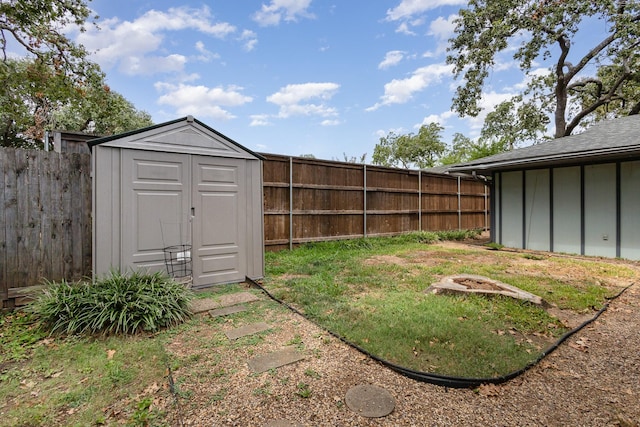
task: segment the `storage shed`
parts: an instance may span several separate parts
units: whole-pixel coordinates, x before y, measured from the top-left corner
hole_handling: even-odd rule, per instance
[[[492,215],[491,233],[493,241],[509,247],[640,260],[640,115],[634,115],[597,123],[580,134],[561,138],[451,167],[449,172],[462,172],[491,177]]]
[[[93,174],[93,275],[102,275],[114,269],[123,272],[132,270],[167,271],[170,263],[191,269],[194,288],[241,281],[248,277],[254,279],[263,277],[264,265],[262,179],[262,157],[192,117],[188,117],[125,133],[91,141]],[[180,248],[167,259],[167,248]]]

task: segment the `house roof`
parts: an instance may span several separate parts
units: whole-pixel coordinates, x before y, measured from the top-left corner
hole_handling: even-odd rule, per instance
[[[181,125],[192,126],[196,126],[213,136],[224,145],[231,146],[236,150],[242,151],[261,160],[266,159],[260,154],[252,151],[200,121],[192,116],[187,116],[178,119],[118,134],[95,139],[88,142],[89,147],[92,148],[97,145],[105,144],[110,145],[117,141],[123,140],[128,142],[135,141],[138,136],[142,139],[148,135],[154,136],[161,132],[163,128],[171,129],[182,130]],[[167,138],[158,140],[157,142],[168,143],[167,146],[173,145],[172,150],[176,150],[175,136],[173,141]],[[207,145],[212,142],[207,140],[206,135],[200,135],[200,142],[193,139],[190,141]],[[190,137],[189,132],[183,132],[184,137],[188,139]],[[143,148],[141,146],[131,148]]]
[[[559,138],[534,145],[452,166],[448,170],[452,172],[482,173],[501,170],[554,166],[585,163],[604,160],[611,161],[635,158],[640,159],[640,115],[633,115],[620,118],[598,122],[580,134]]]

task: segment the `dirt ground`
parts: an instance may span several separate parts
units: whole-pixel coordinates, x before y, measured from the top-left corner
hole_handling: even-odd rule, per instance
[[[202,326],[198,330],[176,335],[168,350],[182,360],[191,361],[172,373],[180,393],[178,400],[157,398],[156,405],[169,413],[172,425],[197,426],[474,426],[640,426],[640,284],[635,284],[614,300],[600,318],[574,335],[540,363],[517,378],[500,385],[484,385],[476,389],[452,389],[411,380],[379,364],[338,340],[302,317],[279,307],[267,311],[264,321],[277,326],[264,339],[252,345],[219,347],[205,344],[220,339],[221,332],[241,325],[231,319],[220,326]],[[351,411],[344,403],[348,389],[360,384],[372,384],[386,389],[395,398],[395,410],[384,418],[364,418]],[[261,374],[251,374],[246,361],[255,356],[295,345],[307,356],[303,361]],[[547,253],[528,258],[520,257],[506,267],[512,271],[527,271],[531,274],[552,274],[556,277],[578,277],[585,272],[578,267],[545,269],[550,264]],[[424,252],[408,258],[378,257],[367,262],[422,263],[434,262],[434,252]],[[629,277],[603,279],[603,285],[620,289],[638,280],[640,269],[637,264],[628,264],[639,273]],[[501,262],[491,250],[471,255],[473,262]],[[447,248],[468,248],[466,243],[442,243]]]

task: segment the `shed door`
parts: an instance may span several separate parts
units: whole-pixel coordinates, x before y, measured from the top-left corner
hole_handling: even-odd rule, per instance
[[[188,225],[188,212],[190,208],[191,178],[189,156],[136,150],[122,150],[122,210],[120,214],[121,222],[121,266],[124,271],[130,267],[148,269],[152,271],[165,271],[163,247],[187,242],[191,237]]]
[[[193,250],[192,254],[193,266],[193,286],[199,287],[217,283],[226,283],[244,280],[245,276],[242,266],[246,265],[245,228],[244,220],[247,216],[245,191],[245,160],[197,156],[193,156],[192,161]]]
[[[133,150],[122,150],[122,163],[121,264],[121,270],[143,268],[152,271],[166,271],[163,247],[191,243],[193,286],[198,287],[244,280],[246,263],[245,226],[246,215],[245,160]]]

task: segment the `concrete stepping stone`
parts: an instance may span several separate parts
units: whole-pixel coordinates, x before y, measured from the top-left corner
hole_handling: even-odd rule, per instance
[[[391,413],[395,407],[395,400],[391,394],[383,388],[373,385],[366,384],[353,387],[347,391],[345,398],[345,402],[349,409],[361,416],[369,418],[376,418],[383,417]]]
[[[241,337],[254,334],[260,332],[265,331],[271,328],[271,326],[263,322],[257,322],[259,323],[250,324],[225,332],[226,337],[231,340],[235,340]]]
[[[259,356],[254,357],[248,361],[249,368],[255,373],[260,373],[265,372],[271,369],[276,368],[297,362],[304,359],[304,355],[291,348],[286,349]]]
[[[234,306],[225,307],[221,308],[212,310],[209,311],[209,315],[212,317],[219,317],[246,311],[247,307],[244,305],[236,305]]]
[[[190,306],[193,313],[199,313],[219,308],[257,301],[261,299],[248,292],[240,292],[238,293],[228,294],[213,298],[193,299]]]

